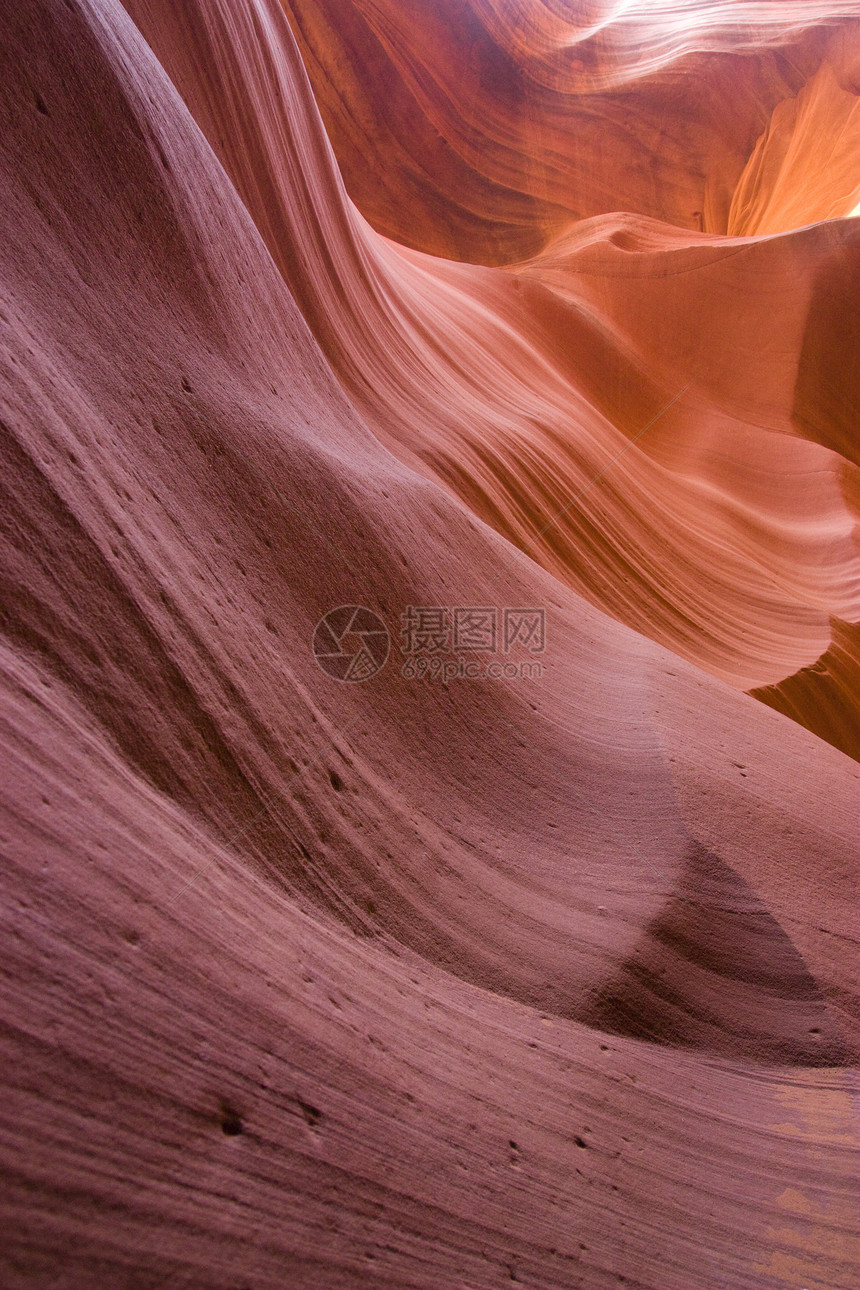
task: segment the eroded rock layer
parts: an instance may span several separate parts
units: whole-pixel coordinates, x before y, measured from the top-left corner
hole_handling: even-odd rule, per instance
[[[115,0],[21,0],[0,13],[0,339],[3,842],[3,1286],[499,1287],[855,1287],[857,1268],[855,1075],[860,1033],[856,906],[859,766],[796,722],[739,692],[737,685],[776,684],[830,647],[830,616],[850,622],[856,608],[855,487],[847,452],[849,394],[809,340],[810,299],[830,327],[819,284],[855,254],[850,222],[764,239],[692,234],[639,214],[591,219],[515,270],[457,264],[394,245],[368,226],[346,197],[285,16],[272,2],[129,5],[139,27]],[[398,619],[406,606],[537,606],[546,613],[546,650],[530,680],[412,680],[402,674]],[[382,617],[392,637],[389,663],[363,684],[343,684],[315,663],[316,624],[334,606],[361,603]],[[580,490],[574,517],[522,553],[558,499]],[[751,351],[778,300],[786,315],[769,364]],[[735,298],[753,283],[735,332],[717,327],[719,297]],[[710,346],[689,325],[691,301],[713,310]]]
[[[579,222],[525,263],[503,270],[451,263],[379,238],[359,215],[344,192],[293,41],[276,4],[257,10],[169,5],[163,0],[128,0],[134,14],[230,174],[328,358],[373,429],[403,460],[433,476],[473,511],[597,606],[739,688],[769,687],[814,664],[831,646],[831,620],[860,620],[856,422],[860,407],[852,302],[860,258],[860,226],[845,219],[770,237],[730,239],[685,231],[641,214],[607,215]],[[814,35],[846,86],[852,45],[842,28]],[[814,685],[802,720],[829,739],[833,722],[819,719]],[[725,86],[688,69],[683,85],[706,86],[724,103]],[[628,173],[622,154],[606,146],[619,173]],[[860,725],[856,691],[848,721]],[[655,164],[672,151],[661,143]],[[442,44],[429,46],[443,64]]]
[[[350,193],[379,231],[433,253],[480,263],[505,263],[532,254],[571,220],[624,209],[687,228],[721,233],[764,229],[780,231],[806,221],[851,212],[860,180],[851,113],[858,85],[855,0],[729,0],[682,0],[678,3],[559,0],[407,0],[284,0]]]

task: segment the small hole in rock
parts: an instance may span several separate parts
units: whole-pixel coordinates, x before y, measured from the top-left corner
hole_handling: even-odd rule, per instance
[[[309,1127],[313,1128],[318,1125],[322,1117],[322,1111],[298,1098],[298,1104],[304,1118]]]
[[[345,788],[344,783],[338,774],[333,769],[329,773],[330,782],[333,788],[336,792],[341,792]]]
[[[243,1133],[243,1124],[239,1114],[229,1106],[223,1105],[221,1115],[221,1128],[223,1133],[227,1136],[237,1136]]]
[[[575,1136],[574,1141],[576,1146],[581,1149],[587,1149],[587,1143],[579,1136]]]

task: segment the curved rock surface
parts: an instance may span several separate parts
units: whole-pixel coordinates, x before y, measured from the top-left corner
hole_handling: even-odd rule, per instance
[[[770,238],[736,239],[695,234],[641,216],[613,214],[580,222],[531,260],[506,270],[460,265],[411,251],[375,235],[348,200],[319,121],[294,43],[275,3],[258,12],[214,5],[174,7],[163,0],[129,0],[129,6],[232,178],[330,362],[373,429],[407,464],[429,473],[484,520],[602,609],[741,689],[773,686],[815,663],[831,647],[831,620],[860,620],[856,416],[860,414],[852,299],[860,261],[860,225],[845,220]],[[840,31],[827,37],[829,56],[847,85],[850,44]],[[814,692],[803,721],[830,739],[833,722],[819,720]],[[849,720],[860,724],[856,696]]]
[[[761,189],[760,156],[766,144],[770,183],[786,164],[785,199],[814,219],[850,212],[817,172],[844,163],[857,190],[856,151],[843,130],[857,86],[856,0],[680,0],[666,4],[647,0],[437,0],[433,5],[411,0],[284,0],[350,194],[379,230],[418,249],[471,262],[506,263],[533,254],[572,220],[622,210],[666,220],[683,228],[716,232],[760,231],[739,223],[745,202],[771,207],[769,229],[784,231],[779,200]],[[807,138],[782,155],[797,115]],[[822,85],[826,71],[805,87],[824,62],[835,84]],[[755,154],[757,174],[751,185],[748,166]]]
[[[858,234],[849,220],[766,238],[690,233],[648,213],[594,215],[512,269],[460,264],[396,245],[369,226],[347,199],[285,16],[270,0],[176,5],[110,0],[21,0],[0,14],[2,605],[4,927],[2,1156],[3,1286],[420,1287],[855,1287],[857,1278],[858,764],[736,687],[770,685],[806,711],[816,657],[857,638],[829,623],[857,620],[856,465],[849,464],[851,390],[812,337],[836,332],[826,284],[851,282]],[[401,670],[399,615],[409,606],[537,606],[547,614],[542,673],[518,680],[412,680]],[[369,605],[392,633],[390,661],[363,684],[345,685],[317,666],[310,643],[329,609]],[[534,535],[579,490],[569,521]],[[744,296],[731,327],[718,305]]]

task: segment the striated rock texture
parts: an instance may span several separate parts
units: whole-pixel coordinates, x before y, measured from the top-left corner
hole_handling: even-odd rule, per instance
[[[859,85],[856,0],[434,0],[284,0],[350,194],[379,230],[418,249],[478,263],[506,263],[533,254],[572,220],[625,209],[685,228],[717,232],[781,231],[808,221],[849,213],[859,198],[860,166],[848,124]],[[747,204],[770,207],[767,225],[746,211]],[[771,191],[784,164],[782,200]],[[770,172],[762,185],[763,162]]]
[[[704,192],[692,141],[714,164],[712,207],[750,220],[793,219],[795,152],[852,47],[833,5],[801,4],[797,31],[783,32],[774,5],[678,4],[649,31],[641,4],[581,43],[596,142],[606,121],[604,173],[586,163],[518,200],[498,191],[493,131],[527,115],[473,56],[495,116],[456,69],[485,30],[518,68],[531,38],[586,6],[372,6],[390,50],[411,34],[425,54],[401,65],[470,132],[489,173],[464,162],[461,198],[449,201],[434,171],[415,195],[434,118],[379,58],[363,4],[291,8],[316,94],[281,6],[264,0],[19,0],[0,11],[0,386],[3,747],[2,1278],[3,1287],[477,1287],[844,1288],[857,1286],[858,790],[854,732],[858,605],[855,300],[859,226],[844,219],[791,231],[693,224],[682,202]],[[546,612],[546,650],[531,680],[411,680],[401,673],[399,616],[407,606],[537,606]],[[371,680],[345,685],[318,667],[310,643],[328,609],[365,604],[388,624],[392,658]],[[348,198],[316,104],[322,105],[348,181],[366,131],[367,221]],[[834,181],[809,219],[847,213],[849,159],[834,146]],[[539,85],[562,94],[566,64],[545,49]],[[684,148],[647,133],[654,118],[683,122]],[[770,196],[754,186],[755,169],[776,176]],[[573,117],[547,145],[562,155]],[[376,218],[388,191],[395,228]],[[386,114],[401,142],[377,132]]]
[[[576,223],[528,261],[507,270],[460,265],[407,250],[375,235],[348,200],[313,106],[295,46],[275,4],[260,10],[169,5],[165,0],[130,0],[129,7],[223,162],[335,371],[377,435],[408,464],[434,477],[478,515],[594,604],[740,689],[770,687],[815,664],[831,646],[831,620],[860,620],[856,433],[859,400],[854,292],[860,257],[860,224],[839,220],[774,238],[736,239],[691,233],[640,214],[605,215]],[[812,32],[846,85],[853,38],[840,28]],[[813,684],[801,720],[848,752],[853,748],[818,711],[821,696]],[[708,81],[688,67],[682,83],[701,89]],[[437,40],[428,47],[445,68],[447,47]],[[654,156],[688,162],[667,143]],[[726,102],[718,63],[713,95]],[[606,148],[620,174],[628,173],[623,157]],[[860,725],[855,689],[848,722]]]

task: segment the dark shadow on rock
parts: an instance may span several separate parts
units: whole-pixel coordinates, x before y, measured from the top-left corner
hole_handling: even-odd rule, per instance
[[[860,423],[860,311],[857,306],[860,295],[860,241],[842,246],[827,260],[815,282],[800,354],[792,415],[793,422],[801,434],[841,454],[848,460],[860,466],[860,438],[856,429]]]
[[[793,942],[746,882],[724,862],[697,844],[691,850],[677,890],[612,982],[593,998],[582,1020],[604,1031],[667,1045],[700,1049],[716,1055],[803,1066],[840,1066],[850,1059],[835,1020]]]

